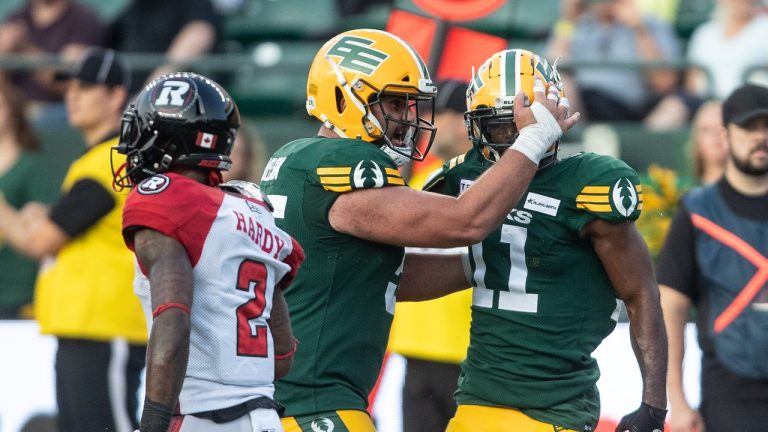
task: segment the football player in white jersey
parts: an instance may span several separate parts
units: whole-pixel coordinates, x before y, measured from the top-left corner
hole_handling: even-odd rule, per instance
[[[303,250],[293,238],[275,226],[269,203],[256,185],[244,182],[231,182],[221,185],[221,171],[231,167],[229,156],[240,121],[237,106],[223,88],[206,77],[190,73],[174,73],[161,77],[146,86],[124,114],[120,143],[116,150],[126,156],[126,165],[116,170],[115,185],[133,187],[123,213],[123,232],[127,246],[135,252],[137,268],[134,289],[142,301],[150,327],[147,361],[146,393],[140,427],[141,432],[241,432],[282,432],[279,416],[280,405],[273,400],[273,381],[288,372],[297,343],[293,337],[282,289],[291,281],[303,259]]]

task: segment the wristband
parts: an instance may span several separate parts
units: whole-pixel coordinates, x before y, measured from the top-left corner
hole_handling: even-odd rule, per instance
[[[275,360],[282,360],[287,359],[293,356],[297,349],[298,341],[294,336],[293,341],[293,345],[291,350],[286,353],[280,354],[275,353]]]
[[[544,105],[539,102],[535,102],[530,106],[536,120],[536,124],[531,124],[523,128],[511,148],[522,153],[531,160],[534,164],[538,165],[540,161],[546,154],[548,149],[562,136],[563,132],[554,116],[550,113]]]
[[[153,401],[146,397],[145,397],[140,426],[140,432],[167,432],[172,416],[172,411],[162,404]]]
[[[190,315],[190,309],[187,305],[180,303],[166,303],[157,307],[152,313],[152,317],[155,318],[161,313],[169,309],[175,308],[183,311],[188,315]]]

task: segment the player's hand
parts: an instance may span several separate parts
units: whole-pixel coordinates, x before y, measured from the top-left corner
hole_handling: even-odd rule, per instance
[[[554,83],[545,84],[539,79],[535,78],[533,90],[534,100],[531,104],[524,92],[519,92],[516,96],[514,102],[515,124],[521,132],[525,127],[537,124],[544,128],[551,128],[549,138],[551,140],[550,144],[559,139],[561,135],[571,128],[579,121],[582,114],[578,113],[569,114],[570,103],[566,97],[559,97],[559,90]]]
[[[653,407],[643,402],[637,410],[623,417],[615,430],[617,432],[663,432],[664,428],[664,422],[667,410]]]
[[[516,95],[514,102],[514,121],[520,133],[512,148],[522,153],[530,159],[533,163],[537,164],[547,151],[565,132],[576,124],[580,117],[580,113],[569,114],[569,104],[568,99],[559,97],[559,90],[554,83],[549,83],[549,90],[540,79],[536,78],[534,82],[534,102],[528,106],[525,93],[521,92]]]
[[[683,407],[673,406],[670,415],[670,419],[669,423],[671,432],[705,432],[705,427],[703,419],[700,413],[686,404]]]

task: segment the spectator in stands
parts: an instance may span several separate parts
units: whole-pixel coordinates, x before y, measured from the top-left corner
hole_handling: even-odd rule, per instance
[[[132,52],[165,54],[167,63],[159,66],[149,73],[136,73],[132,82],[131,93],[137,92],[149,81],[166,73],[181,70],[184,62],[213,51],[217,44],[220,31],[220,18],[215,11],[210,0],[133,0],[120,16],[108,27],[107,46],[126,53]]]
[[[728,157],[728,144],[724,134],[724,130],[722,122],[722,104],[718,101],[710,101],[703,104],[696,113],[692,123],[691,138],[689,146],[696,181],[701,184],[710,184],[722,177]]]
[[[19,9],[9,14],[0,26],[0,54],[21,54],[31,56],[45,54],[60,54],[65,60],[74,61],[81,55],[88,46],[104,44],[105,28],[95,12],[73,0],[26,0],[25,4]],[[8,73],[9,79],[18,86],[30,102],[45,103],[62,103],[65,86],[55,81],[53,69],[41,69],[33,72],[23,71],[15,73]]]
[[[752,85],[737,88],[723,103],[723,120],[729,153],[724,175],[719,181],[693,190],[683,198],[681,207],[674,217],[656,268],[669,343],[668,393],[671,409],[670,425],[672,432],[718,431],[763,432],[768,421],[768,292],[765,283],[765,256],[768,249],[768,88]],[[683,390],[684,331],[691,307],[697,310],[697,333],[703,354],[701,368],[701,401],[698,411],[690,406]]]
[[[243,119],[241,119],[241,125],[236,136],[235,143],[230,158],[232,161],[232,166],[228,171],[222,171],[223,181],[235,180],[258,181],[262,175],[266,161],[266,151],[264,143],[255,128],[251,126]]]
[[[628,61],[649,62],[679,59],[680,47],[671,26],[651,16],[643,15],[633,0],[562,0],[561,17],[555,26],[548,47],[548,57],[577,62]],[[679,76],[676,71],[662,68],[634,69],[607,67],[585,67],[575,69],[573,76],[574,83],[566,82],[574,108],[584,112],[590,121],[640,121],[649,114],[662,96],[675,92]]]
[[[39,143],[25,117],[25,100],[15,88],[5,80],[0,79],[0,192],[9,205],[18,209],[30,202],[48,202],[51,197],[51,185],[33,153],[39,149]],[[18,253],[0,240],[0,319],[29,318],[29,313],[25,316],[21,315],[23,306],[31,304],[37,270],[37,262]]]
[[[686,78],[686,87],[690,93],[704,97],[713,96],[722,100],[743,82],[744,74],[751,65],[768,65],[768,51],[765,47],[765,42],[768,38],[768,16],[758,13],[760,5],[759,0],[718,0],[713,19],[698,26],[690,39],[687,56],[689,62],[703,66],[710,74],[713,83],[708,82],[707,75],[700,69],[692,68]]]
[[[125,248],[121,234],[122,211],[127,192],[116,192],[112,187],[113,175],[109,160],[122,157],[112,153],[112,147],[117,145],[123,110],[127,100],[128,72],[115,51],[91,47],[72,69],[65,98],[70,125],[82,131],[88,151],[70,166],[62,186],[62,195],[49,211],[19,212],[0,199],[0,233],[12,247],[27,255],[38,259],[55,254],[55,260],[42,270],[37,282],[35,296],[35,315],[42,333],[56,336],[58,341],[55,364],[59,432],[134,430],[137,426],[138,390],[146,353],[146,324],[140,303],[132,288],[134,270],[131,252]]]
[[[402,396],[403,416],[403,432],[443,431],[456,411],[456,403],[453,398],[460,371],[460,363],[466,356],[466,350],[469,343],[469,328],[471,312],[472,293],[469,289],[431,301],[400,303],[397,307],[391,331],[389,349],[404,356],[408,362]],[[437,131],[431,153],[438,157],[431,166],[435,169],[416,171],[409,182],[410,187],[421,189],[431,171],[442,172],[442,162],[463,155],[472,148],[464,121],[464,113],[467,109],[466,100],[467,83],[459,80],[437,81],[438,93],[435,103],[435,124]]]

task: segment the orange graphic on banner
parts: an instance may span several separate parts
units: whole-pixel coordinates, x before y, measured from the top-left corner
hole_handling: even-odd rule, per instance
[[[731,232],[721,227],[710,220],[697,214],[691,214],[693,224],[716,240],[735,251],[755,266],[758,270],[732,302],[716,319],[714,325],[714,332],[719,333],[726,329],[741,313],[750,303],[768,281],[768,259],[746,242]]]
[[[465,21],[477,19],[485,16],[493,12],[505,4],[506,0],[413,0],[414,4],[434,16],[443,20],[460,21]]]

